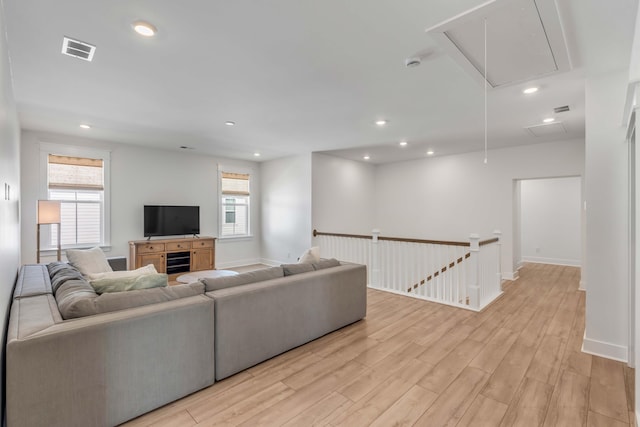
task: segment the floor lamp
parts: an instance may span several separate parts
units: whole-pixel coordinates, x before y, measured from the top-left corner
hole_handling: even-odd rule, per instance
[[[37,263],[40,263],[40,229],[43,224],[58,224],[57,243],[57,260],[61,262],[61,229],[60,225],[61,221],[61,215],[60,210],[61,206],[60,201],[42,200],[38,200],[37,209]]]

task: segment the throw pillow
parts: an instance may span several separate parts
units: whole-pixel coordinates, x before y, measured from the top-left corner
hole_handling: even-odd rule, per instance
[[[91,274],[108,272],[113,271],[103,251],[98,246],[87,250],[74,250],[70,249],[66,251],[66,256],[70,264],[77,268],[83,275],[87,276]]]
[[[165,274],[158,273],[154,274],[147,274],[143,275],[119,278],[104,278],[90,281],[91,286],[93,287],[98,294],[113,292],[120,292],[168,286],[168,276]]]
[[[90,274],[86,276],[91,280],[105,279],[106,278],[110,279],[127,278],[134,277],[151,274],[157,274],[158,272],[153,264],[150,264],[143,267],[133,270],[117,271],[113,271],[101,273]]]
[[[303,263],[310,263],[308,264],[318,263],[320,260],[320,252],[319,247],[315,246],[307,250],[302,254],[298,260],[298,263],[302,264]]]

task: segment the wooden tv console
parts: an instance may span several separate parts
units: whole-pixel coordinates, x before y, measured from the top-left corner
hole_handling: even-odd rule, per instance
[[[188,272],[215,269],[215,237],[195,237],[191,238],[183,238],[129,241],[129,269],[136,269],[152,263],[159,273],[168,273],[170,282],[174,280],[177,276]]]

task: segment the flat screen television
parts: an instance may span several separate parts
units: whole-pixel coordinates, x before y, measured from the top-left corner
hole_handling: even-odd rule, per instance
[[[186,235],[196,235],[200,233],[199,210],[199,206],[174,206],[144,205],[144,237],[161,236]]]

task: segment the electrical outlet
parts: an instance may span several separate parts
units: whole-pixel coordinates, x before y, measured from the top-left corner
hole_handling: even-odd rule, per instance
[[[289,252],[287,255],[287,259],[290,259],[291,258],[291,254]]]
[[[535,249],[536,254],[539,254],[540,253],[540,249],[541,248],[537,247]]]

